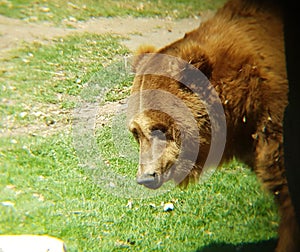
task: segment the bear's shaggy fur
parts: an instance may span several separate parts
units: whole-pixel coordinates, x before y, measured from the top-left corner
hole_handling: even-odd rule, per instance
[[[259,4],[253,1],[230,0],[210,19],[204,22],[196,29],[188,33],[181,39],[159,50],[146,46],[140,48],[134,67],[137,72],[143,72],[145,68],[164,68],[170,71],[177,66],[170,66],[168,62],[160,61],[151,66],[151,60],[144,60],[143,53],[156,53],[174,56],[184,60],[192,64],[204,73],[218,94],[223,106],[226,118],[227,130],[226,145],[221,162],[226,162],[235,157],[246,163],[251,167],[268,190],[273,193],[278,204],[281,216],[281,221],[279,229],[279,240],[276,252],[293,252],[300,251],[300,235],[288,189],[284,166],[283,143],[283,115],[287,103],[288,83],[286,74],[283,35],[283,27],[280,9],[272,4]],[[175,177],[169,174],[172,166],[176,163],[181,150],[180,132],[172,115],[183,113],[176,110],[178,106],[174,105],[165,111],[172,111],[168,113],[156,110],[141,111],[129,120],[129,128],[140,144],[140,165],[137,177],[137,182],[153,189],[158,187],[165,181]],[[204,105],[191,90],[178,81],[168,77],[151,74],[138,74],[135,78],[132,90],[133,95],[146,90],[160,90],[168,92],[182,100],[188,108],[192,110],[199,132],[199,140],[201,144],[196,162],[193,168],[183,181],[175,181],[184,185],[198,178],[200,174],[209,150],[211,137],[210,120]],[[157,94],[147,101],[150,104],[167,102]],[[141,106],[138,99],[129,105],[129,109],[138,111]],[[186,129],[186,134],[195,134],[189,130],[188,122],[182,127]],[[176,165],[176,169],[184,169],[186,163]]]

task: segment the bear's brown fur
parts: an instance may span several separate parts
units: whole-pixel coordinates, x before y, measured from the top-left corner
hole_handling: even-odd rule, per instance
[[[218,94],[223,105],[226,118],[227,130],[226,145],[221,162],[226,162],[235,157],[251,166],[264,185],[273,193],[278,203],[281,216],[281,221],[279,229],[279,240],[276,252],[293,252],[300,251],[300,235],[288,189],[284,166],[283,143],[283,116],[287,101],[288,84],[286,75],[281,10],[272,4],[259,4],[253,1],[231,0],[224,5],[212,18],[204,22],[196,29],[188,33],[181,39],[159,50],[146,46],[140,49],[134,67],[138,73],[142,73],[144,68],[153,68],[152,72],[161,68],[171,71],[177,66],[172,66],[162,60],[154,64],[149,60],[145,60],[143,54],[152,52],[174,56],[182,59],[192,64],[204,73]],[[143,99],[152,106],[156,103],[167,104],[170,114],[153,109],[141,111],[133,116],[129,122],[129,128],[137,139],[140,145],[140,165],[137,177],[139,183],[151,188],[157,188],[166,180],[174,178],[174,174],[169,175],[172,165],[176,163],[181,150],[180,132],[172,115],[183,113],[178,110],[176,105],[171,106],[156,93],[149,99]],[[168,92],[182,100],[187,107],[191,109],[198,126],[200,147],[198,156],[193,168],[183,181],[175,181],[185,184],[198,178],[200,174],[209,150],[211,137],[210,120],[204,105],[193,92],[178,81],[169,77],[152,74],[137,74],[132,89],[133,95],[146,90],[160,90]],[[129,109],[138,111],[141,105],[138,99],[129,104]],[[187,135],[195,134],[190,129],[188,119],[184,126]],[[178,165],[177,169],[184,169],[188,162]],[[194,148],[192,141],[190,149]]]

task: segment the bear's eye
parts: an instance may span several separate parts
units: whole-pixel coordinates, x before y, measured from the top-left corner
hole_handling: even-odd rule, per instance
[[[165,126],[161,125],[156,125],[158,126],[155,126],[150,129],[150,133],[151,137],[160,139],[161,140],[166,140],[166,136],[167,128]]]
[[[161,132],[163,131],[157,130],[153,130],[155,131],[151,131],[151,137],[153,138],[157,138],[161,140],[165,140],[166,138],[165,133]]]

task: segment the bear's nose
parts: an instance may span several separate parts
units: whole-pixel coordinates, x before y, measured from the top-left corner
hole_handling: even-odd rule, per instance
[[[143,174],[137,177],[137,179],[136,179],[138,184],[145,185],[146,185],[146,186],[151,184],[155,182],[156,178],[156,173],[151,173],[153,174]]]
[[[143,185],[148,188],[153,189],[157,189],[162,185],[163,181],[158,174],[154,173],[148,174],[150,173],[141,175],[137,177],[137,183]]]

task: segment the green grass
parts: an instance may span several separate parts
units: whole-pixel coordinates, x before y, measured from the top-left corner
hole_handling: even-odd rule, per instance
[[[132,199],[132,208],[127,206],[130,199],[116,196],[97,184],[87,171],[79,166],[80,161],[72,144],[72,139],[70,135],[61,134],[47,138],[31,137],[0,138],[0,234],[46,234],[55,236],[63,239],[71,251],[116,251],[123,247],[133,251],[194,251],[199,248],[215,243],[239,244],[247,242],[256,242],[276,237],[276,231],[278,224],[278,218],[272,198],[267,194],[262,192],[261,188],[254,175],[240,163],[234,162],[230,165],[215,173],[210,180],[202,184],[190,186],[186,191],[176,188],[164,194],[154,197],[142,199]],[[106,135],[100,135],[99,140],[102,144],[102,152],[110,153],[110,161],[118,155],[108,142],[113,140]],[[117,173],[124,166],[130,169],[136,169],[134,165],[123,160],[122,164],[110,162],[110,169]],[[175,207],[173,212],[163,212],[162,202],[173,202]]]
[[[83,84],[90,80],[93,75],[102,70],[104,65],[111,63],[118,56],[126,55],[129,51],[118,43],[119,38],[116,36],[88,34],[76,35],[63,38],[54,39],[52,46],[43,45],[38,43],[25,45],[23,49],[12,52],[9,69],[3,69],[1,73],[0,78],[10,80],[15,89],[17,89],[22,96],[29,94],[43,102],[44,101],[55,103],[60,101],[57,97],[57,93],[64,95],[74,96],[78,95],[82,88]],[[4,89],[9,91],[8,95],[14,93],[7,87]]]
[[[131,0],[122,1],[118,0],[111,0],[105,1],[101,0],[97,1],[93,0],[83,0],[65,1],[53,0],[49,1],[21,0],[14,0],[8,1],[5,0],[0,2],[0,14],[11,17],[25,19],[31,21],[49,21],[57,24],[62,23],[68,23],[68,21],[82,20],[86,20],[92,17],[132,16],[137,17],[154,17],[152,16],[164,17],[183,18],[201,14],[201,11],[209,9],[214,9],[221,6],[224,2],[224,0],[205,0],[207,1],[191,0],[185,1],[181,0],[177,1],[167,0],[143,1]]]
[[[67,110],[75,107],[76,101],[76,97],[81,93],[83,86],[90,82],[95,82],[102,87],[114,85],[114,90],[106,95],[106,101],[113,101],[119,98],[125,97],[128,91],[124,90],[123,95],[118,92],[113,92],[130,85],[130,77],[126,76],[120,76],[120,71],[116,71],[123,65],[122,59],[129,51],[118,43],[120,38],[116,36],[104,35],[84,34],[71,36],[64,38],[58,38],[53,41],[51,45],[31,44],[25,45],[24,48],[12,52],[10,58],[1,60],[0,80],[2,85],[2,90],[0,93],[0,118],[10,117],[14,124],[29,125],[33,120],[44,121],[51,119],[57,121],[63,120],[59,114],[37,117],[36,114],[40,112],[48,114],[49,108],[43,104],[52,104],[52,107],[62,110]],[[23,112],[27,116],[21,116]]]

